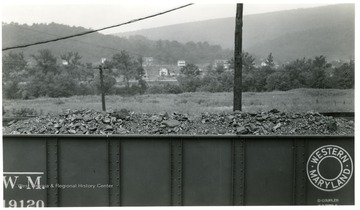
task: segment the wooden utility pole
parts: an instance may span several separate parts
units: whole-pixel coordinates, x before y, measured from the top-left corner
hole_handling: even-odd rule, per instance
[[[105,93],[103,81],[103,69],[102,65],[99,65],[100,77],[101,93],[102,107],[102,111],[106,111],[105,100]]]
[[[234,92],[233,107],[233,111],[237,111],[235,110],[241,111],[242,109],[242,55],[241,57],[242,51],[242,37],[243,15],[243,4],[237,4],[236,16],[235,31],[235,38],[234,59]]]

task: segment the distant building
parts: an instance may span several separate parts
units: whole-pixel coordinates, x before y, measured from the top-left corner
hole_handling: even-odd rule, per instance
[[[273,66],[272,67],[276,69],[277,69],[281,66],[276,62],[273,62]],[[260,65],[260,67],[264,67],[269,65],[264,61],[262,61]]]
[[[64,66],[68,65],[68,61],[64,60],[62,60],[62,65],[66,65]]]
[[[143,57],[143,66],[149,66],[153,65],[154,61],[154,58],[152,57]]]
[[[159,72],[159,75],[162,76],[169,76],[170,74],[169,75],[169,70],[166,68],[161,68]]]
[[[146,68],[144,68],[144,76],[143,74],[142,79],[147,80],[149,79],[148,72]]]
[[[177,65],[178,67],[182,67],[186,66],[186,64],[185,60],[178,60]]]
[[[214,66],[212,67],[217,68],[219,65],[223,65],[225,70],[228,70],[230,66],[229,61],[227,60],[221,60],[219,59],[214,61]]]

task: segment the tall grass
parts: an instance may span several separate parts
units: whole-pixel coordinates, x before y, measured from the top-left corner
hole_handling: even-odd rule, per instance
[[[309,111],[320,112],[335,112],[354,111],[354,89],[345,90],[331,89],[296,89],[288,91],[260,92],[262,93],[249,92],[243,93],[243,111],[249,112],[268,111],[275,108],[281,111],[290,112],[305,112]],[[197,114],[203,112],[232,112],[233,93],[218,93],[196,92],[195,93],[169,94],[138,95],[130,97],[123,97],[115,95],[106,96],[106,104],[107,110],[123,109],[124,108],[139,113],[181,112],[192,114]],[[48,113],[60,113],[66,109],[88,109],[101,110],[101,100],[100,96],[75,96],[67,98],[41,98],[30,100],[2,100],[5,110],[21,109],[26,108],[34,109],[39,113],[47,114]]]

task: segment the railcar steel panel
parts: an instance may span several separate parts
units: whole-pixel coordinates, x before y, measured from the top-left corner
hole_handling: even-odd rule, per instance
[[[5,207],[40,207],[45,206],[47,202],[46,189],[47,172],[46,167],[46,138],[29,138],[24,136],[24,138],[17,138],[10,141],[3,141],[3,170],[4,198],[3,202]]]
[[[141,139],[121,140],[121,173],[120,177],[121,183],[121,205],[128,206],[166,206],[171,205],[171,158],[170,154],[171,152],[170,141],[158,140],[150,138],[152,139]]]
[[[4,195],[5,206],[25,207],[30,206],[155,206],[184,205],[192,206],[209,205],[310,205],[354,205],[354,181],[355,167],[354,136],[178,136],[160,136],[114,135],[110,136],[88,135],[3,135]]]
[[[265,137],[262,139],[247,140],[245,145],[245,205],[293,205],[293,154],[293,142],[290,140],[277,140],[267,139]]]
[[[184,156],[183,163],[184,172],[183,173],[183,204],[187,206],[199,206],[208,205],[212,206],[219,205],[224,206],[231,205],[232,182],[231,147],[231,140],[214,139],[208,140],[196,140],[196,137],[193,141],[188,139],[184,141],[183,150],[184,150],[183,155]]]
[[[107,187],[109,174],[108,161],[108,151],[106,139],[90,139],[87,141],[82,141],[75,138],[65,140],[59,137],[59,206],[69,207],[76,206],[107,206],[109,199],[108,194],[109,188]]]
[[[347,141],[340,137],[336,138],[318,140],[314,139],[309,139],[307,142],[307,160],[306,171],[308,172],[307,179],[308,179],[306,187],[306,203],[310,205],[345,205],[354,204],[354,179],[355,175],[354,164],[355,157],[354,150],[354,141]],[[322,178],[317,177],[314,172],[310,172],[317,169]],[[317,163],[311,163],[315,155],[319,160]],[[321,184],[321,179],[323,179],[325,183]],[[324,152],[329,153],[330,150],[331,154],[325,154]],[[316,181],[310,181],[310,179],[314,180]],[[320,159],[318,155],[320,155]]]

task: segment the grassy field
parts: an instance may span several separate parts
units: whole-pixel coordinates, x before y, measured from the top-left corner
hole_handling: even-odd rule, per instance
[[[328,90],[318,89],[295,89],[297,90],[284,91],[264,92],[260,93],[250,92],[243,93],[243,111],[249,112],[268,111],[275,108],[281,111],[294,112],[305,112],[309,111],[322,112],[345,112],[354,111],[354,89],[343,90],[327,89]],[[106,104],[107,110],[123,109],[124,108],[139,113],[180,112],[192,114],[197,114],[203,112],[232,112],[233,93],[216,93],[194,92],[196,93],[170,94],[140,95],[129,97],[113,96],[106,96]],[[10,115],[12,112],[23,109],[34,109],[38,114],[59,113],[66,109],[88,109],[101,110],[101,101],[100,96],[75,96],[67,98],[40,98],[32,100],[3,100],[3,105],[6,112],[5,116]]]

